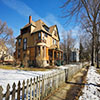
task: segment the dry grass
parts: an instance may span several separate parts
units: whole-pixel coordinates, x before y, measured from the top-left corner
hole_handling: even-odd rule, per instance
[[[97,73],[100,74],[100,69],[97,69]]]
[[[19,70],[32,71],[47,71],[51,69],[49,68],[32,68],[24,67],[26,68],[15,67],[8,65],[0,65],[0,69],[13,70]]]

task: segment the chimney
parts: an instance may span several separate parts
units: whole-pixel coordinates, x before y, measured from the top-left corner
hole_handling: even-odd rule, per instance
[[[32,22],[32,16],[29,16],[29,24],[33,23]]]

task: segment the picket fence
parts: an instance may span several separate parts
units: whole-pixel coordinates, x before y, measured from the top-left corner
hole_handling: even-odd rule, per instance
[[[12,91],[10,91],[10,85],[8,84],[7,86],[6,93],[3,94],[3,89],[1,85],[0,88],[0,100],[42,100],[51,93],[61,86],[65,81],[66,77],[66,72],[68,71],[64,70],[59,69],[59,70],[56,71],[56,72],[49,74],[41,76],[38,76],[34,78],[29,79],[28,78],[26,82],[24,79],[22,83],[19,81],[17,85],[14,82],[12,86]]]

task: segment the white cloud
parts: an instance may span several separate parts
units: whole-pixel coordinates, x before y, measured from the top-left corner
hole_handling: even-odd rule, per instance
[[[28,6],[23,2],[22,2],[18,0],[2,0],[3,3],[9,7],[17,11],[19,14],[24,16],[27,17],[30,15],[34,16],[33,17],[33,19],[37,19],[36,20],[40,18],[40,16],[39,16]]]

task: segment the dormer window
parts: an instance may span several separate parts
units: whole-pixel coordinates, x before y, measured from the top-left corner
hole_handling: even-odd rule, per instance
[[[30,33],[30,27],[25,27],[27,28],[21,29],[21,34]]]
[[[48,32],[49,32],[49,28],[45,25],[43,25],[44,29]]]

